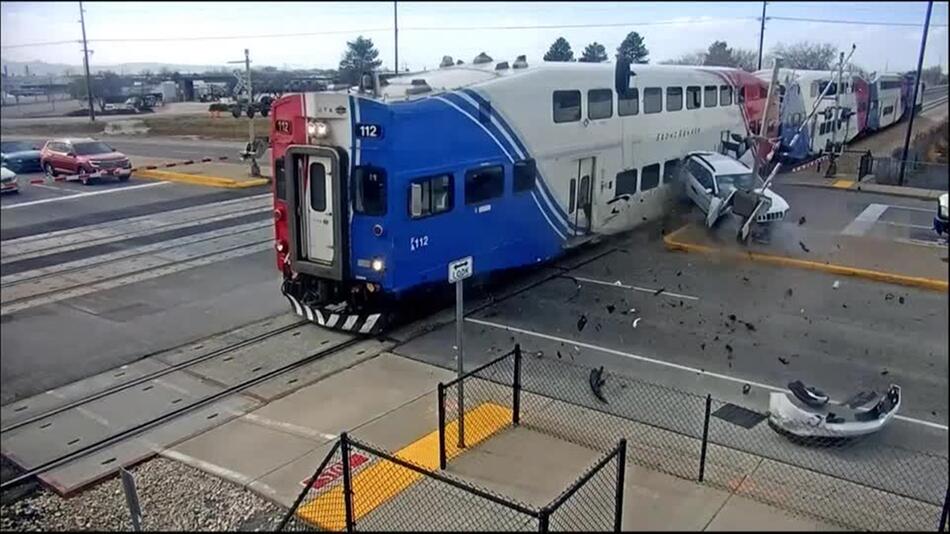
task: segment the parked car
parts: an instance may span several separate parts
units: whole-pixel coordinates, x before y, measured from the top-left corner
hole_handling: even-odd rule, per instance
[[[106,176],[115,177],[120,181],[127,181],[131,175],[132,164],[125,155],[103,142],[88,138],[78,139],[55,139],[47,141],[41,152],[41,160],[43,168],[49,178],[54,177],[61,173],[72,175],[78,175],[84,185],[95,179]]]
[[[0,168],[0,193],[18,193],[18,180],[16,174],[11,170],[4,166]]]
[[[24,141],[2,141],[0,144],[0,158],[2,158],[2,165],[15,173],[20,173],[37,172],[42,171],[40,152],[39,148],[32,143]]]

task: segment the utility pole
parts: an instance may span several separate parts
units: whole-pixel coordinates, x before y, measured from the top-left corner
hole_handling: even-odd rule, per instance
[[[835,88],[835,102],[832,115],[832,135],[831,144],[829,152],[829,164],[826,171],[826,177],[830,178],[836,173],[837,167],[836,155],[837,157],[837,133],[841,115],[840,100],[840,96],[843,89],[842,79],[843,75],[844,56],[844,52],[840,52],[837,81],[832,75],[832,83]]]
[[[398,76],[399,71],[398,50],[398,13],[397,2],[398,1],[394,0],[393,4],[394,14],[394,35],[395,55],[394,62],[395,68],[395,72]]]
[[[913,126],[915,116],[916,104],[920,87],[920,81],[930,20],[933,4],[933,0],[929,0],[928,4],[919,55],[913,93],[913,98],[910,109],[910,116],[903,149],[899,177],[899,185],[904,185],[905,168]]]
[[[245,80],[247,95],[247,104],[249,123],[249,141],[241,155],[243,159],[250,159],[250,175],[256,177],[260,176],[260,169],[256,160],[259,155],[256,149],[254,121],[251,111],[254,107],[249,54],[249,49],[244,49],[245,57],[243,61],[229,61],[228,64],[237,64],[244,63],[245,67]]]
[[[80,2],[79,2],[83,42],[84,63],[85,73],[85,79],[89,108],[89,114],[91,123],[95,121],[95,115],[93,101],[93,96],[91,88],[90,72],[86,33],[84,22],[84,12],[81,0]]]
[[[766,17],[766,8],[767,2],[763,0],[762,7],[762,12],[760,28],[759,44],[758,53],[758,63],[757,70],[761,70],[762,66],[763,50],[764,33],[764,29]]]

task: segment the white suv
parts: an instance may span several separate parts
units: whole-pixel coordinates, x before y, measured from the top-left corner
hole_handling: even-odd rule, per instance
[[[711,227],[726,213],[733,212],[740,214],[751,210],[752,206],[747,210],[737,203],[745,198],[736,196],[737,192],[751,193],[763,200],[766,204],[755,213],[755,223],[770,223],[783,220],[789,208],[788,203],[780,196],[770,189],[763,190],[763,182],[747,165],[733,158],[714,152],[701,151],[688,153],[681,166],[686,195],[705,213],[707,226]]]

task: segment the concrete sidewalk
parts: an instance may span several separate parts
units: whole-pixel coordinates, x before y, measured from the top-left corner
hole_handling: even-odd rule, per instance
[[[914,198],[926,200],[935,200],[948,191],[943,190],[927,189],[879,184],[874,183],[872,174],[867,176],[860,182],[855,175],[837,175],[831,178],[826,178],[823,173],[809,170],[800,172],[783,174],[778,176],[774,180],[776,184],[834,189],[861,192],[868,192],[901,197]]]
[[[183,160],[179,161],[139,156],[129,156],[133,166],[133,175],[140,178],[177,182],[214,187],[229,188],[242,188],[268,185],[270,181],[271,170],[269,166],[261,165],[261,177],[254,177],[250,175],[248,164],[240,161],[232,162]]]
[[[162,454],[242,485],[283,506],[290,507],[341,431],[348,430],[353,437],[389,451],[406,450],[438,428],[435,388],[438,382],[451,380],[453,372],[386,352],[301,389],[270,404],[166,450]],[[624,530],[828,530],[836,527],[748,499],[739,484],[730,491],[704,485],[641,467],[629,462],[625,481],[623,526]],[[504,429],[464,452],[449,463],[447,471],[477,485],[527,503],[546,504],[596,460],[603,453],[523,426]],[[525,410],[543,409],[554,401],[525,393]],[[651,446],[642,432],[628,433],[630,456],[640,447]],[[742,457],[728,471],[742,470],[749,479],[759,464]],[[586,421],[583,413],[578,413],[578,424]],[[390,505],[398,506],[398,491]]]

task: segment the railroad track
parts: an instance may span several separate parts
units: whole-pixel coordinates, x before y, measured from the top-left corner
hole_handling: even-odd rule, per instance
[[[15,477],[0,483],[0,490],[7,490],[51,470],[92,454],[112,445],[119,443],[226,397],[239,393],[252,387],[344,350],[363,339],[355,336],[346,336],[345,340],[335,345],[312,353],[306,356],[257,376],[247,379],[190,403],[143,421],[127,429],[115,433],[65,454],[50,459],[21,473]],[[183,370],[198,364],[274,337],[294,329],[306,326],[309,321],[300,321],[274,329],[178,364],[112,387],[2,428],[0,432],[5,433],[30,424],[38,422],[69,410],[77,410],[93,401],[106,397],[174,372]]]

